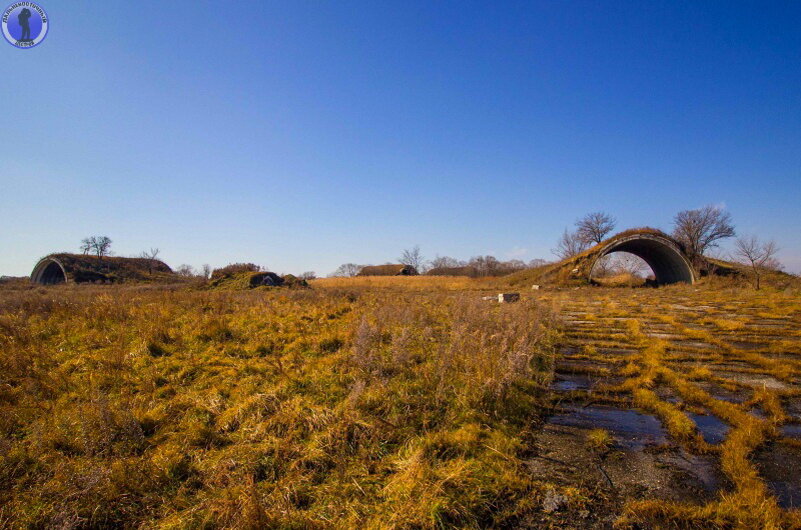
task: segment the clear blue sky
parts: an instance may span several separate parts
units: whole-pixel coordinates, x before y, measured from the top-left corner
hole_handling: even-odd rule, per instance
[[[648,225],[669,229],[674,212],[711,203],[726,205],[741,233],[776,239],[789,270],[801,269],[801,2],[451,2],[437,1],[189,2],[40,0],[50,17],[50,33],[39,47],[22,51],[0,41],[2,120],[0,141],[0,274],[27,275],[39,257],[53,251],[76,251],[83,236],[109,235],[119,256],[158,246],[169,265],[253,261],[279,272],[330,272],[343,262],[378,263],[396,259],[403,249],[419,243],[425,256],[495,254],[501,259],[547,257],[561,231],[586,211],[605,210],[619,218],[619,228]]]

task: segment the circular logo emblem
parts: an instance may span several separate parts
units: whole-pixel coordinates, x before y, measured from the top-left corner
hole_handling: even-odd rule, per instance
[[[43,41],[48,31],[49,23],[47,15],[43,8],[34,2],[26,1],[20,1],[12,4],[3,11],[2,18],[2,31],[5,38],[9,43],[18,48],[31,48]]]

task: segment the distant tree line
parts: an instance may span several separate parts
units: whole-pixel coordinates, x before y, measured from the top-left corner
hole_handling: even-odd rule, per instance
[[[494,276],[501,276],[529,268],[541,266],[549,262],[543,259],[534,259],[527,262],[517,259],[503,261],[491,255],[475,256],[467,260],[462,260],[448,256],[437,256],[429,260],[425,259],[421,251],[417,245],[409,249],[404,249],[396,263],[414,267],[419,273],[424,274],[435,269],[471,268],[471,275],[479,277]],[[357,276],[366,265],[351,263],[346,263],[339,266],[329,277],[350,277]]]

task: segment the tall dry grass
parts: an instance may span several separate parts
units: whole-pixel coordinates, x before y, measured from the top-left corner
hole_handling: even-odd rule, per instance
[[[361,526],[473,526],[510,525],[534,505],[541,488],[521,462],[525,429],[537,418],[553,360],[553,313],[536,304],[492,305],[461,295],[331,288],[301,291],[215,292],[187,288],[63,287],[0,291],[0,525],[12,527],[87,527],[150,526],[229,528]]]

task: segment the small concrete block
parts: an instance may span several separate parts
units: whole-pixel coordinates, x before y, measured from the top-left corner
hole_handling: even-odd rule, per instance
[[[509,303],[516,302],[520,300],[520,293],[498,293],[498,303]]]
[[[534,290],[538,290],[540,289],[540,285],[535,284],[533,285],[532,285],[531,289]]]

